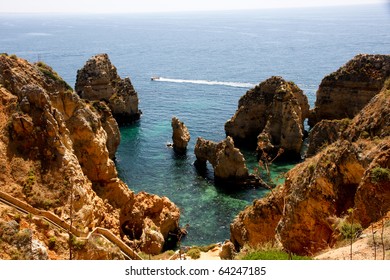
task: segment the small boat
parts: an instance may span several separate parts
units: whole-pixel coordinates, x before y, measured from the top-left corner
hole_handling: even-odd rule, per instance
[[[161,78],[157,76],[152,76],[151,79],[151,81],[159,80]]]

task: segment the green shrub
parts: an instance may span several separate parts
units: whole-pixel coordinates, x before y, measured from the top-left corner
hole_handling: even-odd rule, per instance
[[[23,192],[27,195],[31,194],[32,188],[36,181],[35,173],[33,169],[32,169],[28,172],[27,177],[23,183]]]
[[[354,223],[352,224],[346,221],[342,223],[341,223],[339,227],[339,230],[345,240],[346,239],[356,238],[357,234],[361,232],[363,230],[361,225],[359,224],[361,223]]]
[[[360,137],[365,139],[370,137],[370,136],[369,132],[365,131],[363,131],[360,133]]]
[[[86,241],[78,238],[76,236],[72,235],[71,239],[71,243],[72,247],[76,250],[80,250],[84,248],[86,244]]]
[[[61,84],[65,87],[66,90],[72,90],[72,88],[55,72],[51,67],[40,61],[41,62],[37,62],[36,65],[41,73],[47,78],[52,80]]]
[[[18,223],[20,223],[21,219],[21,215],[18,213],[17,212],[14,216],[14,220]]]
[[[17,233],[15,237],[16,237],[17,242],[21,244],[26,244],[31,241],[32,237],[32,233],[31,229],[23,229]]]
[[[371,182],[372,182],[375,184],[377,184],[381,182],[388,181],[390,180],[390,169],[386,168],[376,167],[372,169],[370,173]]]
[[[199,247],[199,250],[203,252],[207,252],[216,247],[218,245],[216,244],[209,244],[211,245],[207,245]]]
[[[263,250],[250,252],[243,256],[241,260],[288,260],[290,259],[289,254],[285,252],[280,250],[273,249],[271,250]],[[307,256],[302,256],[294,255],[295,254],[291,255],[292,260],[310,260],[311,258]]]
[[[199,259],[201,255],[201,251],[197,248],[191,248],[186,254],[190,257],[192,258],[190,259]]]
[[[55,248],[56,242],[56,238],[57,237],[53,236],[49,238],[48,243],[48,247],[51,251],[52,250]]]

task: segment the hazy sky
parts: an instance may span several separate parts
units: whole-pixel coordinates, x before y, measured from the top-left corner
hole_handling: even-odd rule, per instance
[[[0,12],[35,12],[62,12],[67,13],[71,12],[80,13],[112,13],[155,12],[190,11],[221,10],[254,9],[288,7],[323,6],[338,5],[349,5],[375,3],[386,2],[386,0],[65,0],[61,1],[49,0],[0,0]]]

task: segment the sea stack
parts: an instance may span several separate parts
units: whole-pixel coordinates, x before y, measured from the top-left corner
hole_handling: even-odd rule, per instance
[[[141,113],[138,107],[139,102],[137,93],[128,77],[121,79],[117,72],[116,67],[111,62],[107,54],[98,54],[89,59],[86,63],[83,68],[77,71],[77,81],[76,79],[75,89],[79,96],[90,101],[105,101],[111,110],[114,117],[119,125],[132,123],[140,118]]]
[[[214,168],[215,179],[219,181],[225,181],[236,182],[245,181],[249,176],[244,157],[238,148],[235,148],[233,139],[229,137],[218,143],[198,137],[195,149],[195,153],[197,160],[197,165],[205,165],[208,160]]]
[[[260,157],[265,152],[268,154],[276,154],[281,147],[285,151],[284,155],[299,156],[303,144],[304,128],[303,123],[309,112],[309,107],[307,98],[299,87],[292,82],[287,82],[281,77],[273,76],[247,92],[245,95],[240,98],[238,105],[238,109],[232,118],[225,123],[225,130],[227,135],[233,137],[235,142],[242,146],[249,146],[253,147],[257,144]]]
[[[173,141],[173,148],[175,152],[179,154],[183,154],[187,151],[187,147],[188,143],[190,140],[190,134],[187,127],[186,127],[184,123],[180,121],[177,117],[172,117],[172,121],[171,123],[173,131],[172,139]]]

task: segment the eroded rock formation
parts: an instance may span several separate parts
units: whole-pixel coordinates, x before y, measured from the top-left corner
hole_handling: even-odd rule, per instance
[[[137,207],[138,197],[117,176],[116,168],[110,156],[114,155],[119,137],[116,123],[107,107],[99,102],[85,102],[48,66],[42,63],[33,65],[22,59],[0,54],[0,189],[14,197],[26,202],[36,208],[50,210],[66,222],[72,219],[73,225],[86,233],[97,227],[105,227],[118,236],[123,233],[121,221],[125,223],[124,217],[135,211],[132,207]],[[140,219],[151,219],[163,236],[167,236],[167,231],[178,229],[179,209],[172,203],[165,202],[165,198],[160,198],[168,209],[161,215],[156,216],[154,212],[143,211],[140,215]],[[144,196],[144,204],[153,204],[156,199]],[[107,137],[112,137],[112,143]]]
[[[388,84],[347,126],[342,134],[342,138],[324,147],[319,153],[299,164],[287,173],[285,183],[277,188],[267,197],[256,201],[239,214],[231,225],[231,239],[238,247],[248,244],[255,246],[259,244],[272,241],[281,243],[286,250],[298,254],[313,254],[334,244],[338,237],[336,224],[338,219],[348,217],[350,209],[354,209],[354,220],[361,223],[365,227],[383,217],[390,209],[390,160],[389,117],[390,88]]]
[[[321,120],[326,119],[330,120],[335,119],[353,118],[382,88],[386,79],[390,76],[390,55],[379,55],[359,54],[335,72],[331,73],[322,80],[318,90],[314,109],[310,112],[309,125],[312,127]]]
[[[126,211],[123,211],[120,220],[123,232],[131,239],[136,246],[140,246],[145,253],[154,254],[161,253],[165,243],[168,238],[174,238],[180,231],[178,222],[180,215],[180,210],[166,197],[161,197],[143,192],[139,192],[135,197],[134,201],[131,201],[126,207]]]
[[[323,120],[316,124],[310,131],[309,135],[308,148],[306,154],[306,156],[310,157],[316,154],[323,148],[331,144],[340,139],[342,136],[343,131],[347,128],[351,121],[350,119],[344,119],[340,120]]]
[[[127,124],[139,119],[141,114],[138,108],[138,96],[129,78],[121,79],[117,72],[116,68],[111,62],[107,54],[99,54],[89,59],[82,69],[78,70],[75,88],[76,92],[83,98],[92,101],[106,101],[113,115],[119,124]]]
[[[299,88],[298,86],[291,82],[286,81],[280,77],[271,77],[254,88],[250,90],[243,96],[239,99],[238,109],[235,114],[225,125],[225,130],[227,135],[233,137],[235,141],[241,144],[254,146],[257,143],[260,152],[275,153],[279,148],[283,148],[288,153],[299,155],[302,147],[304,132],[303,124],[304,120],[308,116],[309,108],[307,98]]]
[[[190,134],[187,127],[186,127],[184,123],[180,121],[177,117],[173,117],[172,120],[171,124],[173,131],[172,139],[173,141],[173,148],[177,153],[182,154],[186,152],[188,143],[190,140]]]
[[[231,137],[227,137],[226,139],[218,143],[208,140],[202,138],[198,138],[195,148],[195,153],[197,160],[198,165],[202,164],[206,165],[206,161],[210,162],[214,169],[214,175],[217,180],[228,181],[243,181],[249,177],[248,169],[247,169],[244,157],[238,148],[235,148],[233,139]]]

